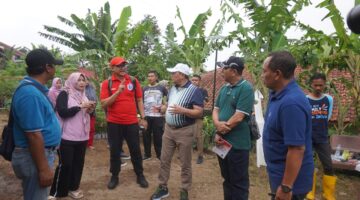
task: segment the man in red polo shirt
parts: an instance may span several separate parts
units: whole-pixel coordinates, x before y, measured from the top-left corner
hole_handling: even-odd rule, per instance
[[[110,62],[110,68],[112,72],[112,77],[102,82],[100,97],[102,107],[107,110],[107,126],[108,140],[110,147],[110,171],[112,174],[111,178],[108,184],[108,189],[113,189],[117,186],[119,181],[118,176],[121,169],[121,161],[119,156],[122,146],[123,139],[126,140],[130,153],[131,159],[137,178],[137,182],[141,187],[146,188],[149,186],[143,174],[142,156],[141,154],[139,138],[139,124],[147,128],[147,123],[144,119],[144,111],[141,86],[137,79],[134,78],[127,74],[127,63],[125,59],[121,57],[114,57]],[[137,105],[141,116],[140,122],[137,117]]]

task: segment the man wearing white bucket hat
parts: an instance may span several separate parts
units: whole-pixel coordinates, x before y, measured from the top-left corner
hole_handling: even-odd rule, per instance
[[[174,85],[169,91],[168,98],[168,105],[165,117],[166,123],[162,140],[161,163],[159,175],[159,186],[151,198],[153,200],[159,200],[170,195],[167,188],[167,183],[169,179],[171,162],[174,152],[177,147],[179,150],[179,156],[181,164],[181,181],[180,200],[188,200],[188,191],[191,186],[192,180],[191,159],[192,147],[195,119],[202,117],[203,111],[203,96],[201,90],[189,81],[190,69],[188,65],[180,63],[175,66],[176,67],[166,69],[171,73],[171,78]]]

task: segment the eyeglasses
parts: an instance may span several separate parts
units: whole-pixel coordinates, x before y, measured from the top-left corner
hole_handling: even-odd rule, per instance
[[[118,65],[115,65],[115,67],[122,68],[128,67],[127,64],[128,63],[122,63]]]

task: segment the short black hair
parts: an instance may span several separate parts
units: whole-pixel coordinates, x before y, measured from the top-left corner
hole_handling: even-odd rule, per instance
[[[28,75],[33,76],[31,75],[35,76],[33,75],[39,75],[43,73],[44,71],[45,73],[45,66],[41,66],[34,68],[26,67],[26,71]]]
[[[200,80],[201,80],[201,76],[197,74],[195,74],[191,77],[196,77]]]
[[[286,51],[278,51],[276,52],[272,52],[267,56],[271,58],[268,65],[268,67],[273,71],[280,70],[282,73],[285,79],[289,79],[294,76],[294,73],[297,65],[295,59],[290,52]]]
[[[321,73],[317,72],[311,76],[309,82],[311,84],[313,80],[320,79],[324,80],[326,83],[326,77],[324,73]]]
[[[156,82],[159,82],[159,75],[157,71],[155,70],[151,70],[148,72],[148,76],[151,72],[152,73],[156,76]]]
[[[156,77],[159,77],[158,72],[155,70],[151,70],[147,73],[150,74],[151,73],[155,74]]]

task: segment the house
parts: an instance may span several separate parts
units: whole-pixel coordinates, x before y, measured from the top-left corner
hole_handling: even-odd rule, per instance
[[[4,57],[6,56],[5,52],[8,51],[13,51],[13,53],[12,60],[15,61],[19,60],[26,55],[26,53],[18,50],[14,47],[16,46],[10,46],[2,42],[0,42],[0,57]]]

